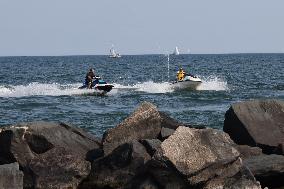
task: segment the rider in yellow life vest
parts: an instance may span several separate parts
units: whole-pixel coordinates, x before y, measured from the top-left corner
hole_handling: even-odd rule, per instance
[[[182,81],[184,78],[186,74],[182,68],[181,67],[177,73],[177,79],[178,81]]]

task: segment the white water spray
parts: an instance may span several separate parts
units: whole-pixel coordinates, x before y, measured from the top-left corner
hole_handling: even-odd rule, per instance
[[[0,97],[14,97],[35,96],[56,96],[73,95],[90,93],[90,91],[89,90],[79,89],[77,88],[82,84],[79,84],[81,83],[61,85],[63,84],[53,83],[49,84],[33,82],[27,85],[7,86],[0,86]]]
[[[91,94],[94,92],[87,89],[78,89],[79,86],[81,86],[81,83],[67,84],[63,85],[63,84],[54,83],[48,84],[42,83],[38,83],[34,82],[27,85],[7,86],[0,86],[0,97],[13,97],[36,96],[53,96],[76,95]],[[140,92],[151,93],[171,93],[175,91],[171,83],[169,82],[159,82],[147,81],[145,82],[138,83],[131,85],[126,85],[114,83],[113,82],[114,88],[110,93],[111,95],[115,95],[117,91],[122,90],[127,91],[127,93],[132,93],[136,91]],[[199,77],[202,79],[202,83],[195,90],[202,91],[228,91],[229,89],[227,82],[223,79],[219,78],[215,76],[211,76],[207,77]]]
[[[198,86],[197,86],[196,90],[201,91],[206,91],[204,90],[211,91],[228,91],[229,89],[228,85],[226,80],[219,78],[216,76],[211,76],[207,77],[201,77],[202,83]]]

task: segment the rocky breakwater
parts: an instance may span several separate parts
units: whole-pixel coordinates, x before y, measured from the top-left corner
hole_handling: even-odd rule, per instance
[[[243,151],[245,155],[243,157],[244,163],[251,171],[255,177],[260,182],[262,186],[266,186],[270,188],[277,188],[284,187],[284,133],[284,102],[280,100],[254,100],[250,101],[240,102],[232,105],[225,115],[224,127],[223,130],[228,133],[235,143],[240,144],[238,145],[239,151]],[[241,145],[248,145],[252,147],[241,148]],[[259,153],[260,147],[265,154]]]
[[[76,188],[83,178],[84,178],[89,174],[91,167],[91,163],[86,160],[86,156],[89,151],[95,149],[100,148],[100,140],[77,128],[61,123],[34,122],[32,123],[27,123],[1,128],[0,137],[0,165],[5,166],[7,164],[17,162],[24,175],[22,180],[24,188]],[[8,188],[14,188],[11,184]],[[20,177],[18,173],[16,178]],[[13,174],[17,173],[16,169]]]
[[[145,102],[140,105],[133,113],[120,124],[104,133],[102,141],[82,130],[63,123],[59,124],[42,122],[20,124],[2,128],[0,132],[0,173],[7,170],[14,179],[16,188],[21,188],[22,184],[24,188],[44,188],[117,189],[147,189],[183,189],[187,188],[202,189],[228,188],[261,189],[260,181],[262,185],[274,188],[282,186],[283,178],[283,156],[278,154],[279,150],[272,150],[279,155],[269,155],[263,154],[261,149],[256,145],[248,146],[249,143],[236,144],[230,136],[237,142],[238,136],[233,136],[222,131],[209,128],[198,128],[178,122],[160,111],[153,104]],[[11,177],[4,176],[0,181],[0,186],[5,186],[5,182]],[[225,122],[232,123],[229,119],[227,113]],[[277,108],[273,110],[268,112],[278,112]],[[255,111],[253,107],[248,112]],[[15,165],[19,165],[19,171]],[[271,116],[271,121],[275,117]],[[243,137],[240,133],[238,137]],[[225,124],[224,128],[229,126]],[[21,181],[23,175],[23,183]]]
[[[83,189],[90,188],[96,188],[100,189],[107,188],[158,188],[208,188],[253,188],[257,189],[261,187],[249,170],[243,163],[239,151],[235,148],[236,144],[230,139],[229,135],[221,131],[207,128],[202,129],[192,128],[189,125],[185,126],[162,113],[151,103],[143,103],[136,111],[120,124],[116,127],[111,129],[105,133],[102,141],[104,153],[104,156],[93,160],[91,171],[87,178],[82,181],[79,188]]]

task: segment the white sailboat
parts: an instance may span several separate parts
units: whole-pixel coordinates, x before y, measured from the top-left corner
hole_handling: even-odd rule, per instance
[[[180,54],[178,48],[179,47],[175,47],[175,49],[173,53],[173,55],[179,55]]]
[[[116,52],[113,46],[112,47],[110,50],[110,54],[109,57],[112,58],[119,58],[122,56],[120,54]]]

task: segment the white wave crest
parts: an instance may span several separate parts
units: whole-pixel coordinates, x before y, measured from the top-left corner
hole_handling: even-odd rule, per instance
[[[210,76],[208,77],[201,77],[202,83],[198,86],[197,86],[196,90],[202,91],[202,90],[219,91],[225,91],[229,90],[229,88],[227,83],[228,82],[216,76]]]
[[[90,93],[90,91],[86,90],[79,89],[77,88],[81,85],[80,83],[74,84],[70,84],[64,85],[56,83],[49,84],[39,83],[34,82],[27,85],[8,86],[0,86],[0,97],[14,97],[35,96],[41,96],[39,95],[48,96],[57,96],[72,95]]]
[[[148,81],[144,82],[131,85],[114,84],[116,90],[117,89],[127,89],[132,90],[149,93],[169,93],[174,91],[170,83],[166,82],[154,83],[156,82],[151,81]]]
[[[137,91],[140,91],[150,93],[169,93],[174,91],[171,85],[169,85],[171,84],[167,82],[157,83],[152,82],[154,81],[149,81],[147,82],[139,83],[134,85],[134,87],[138,88]]]

